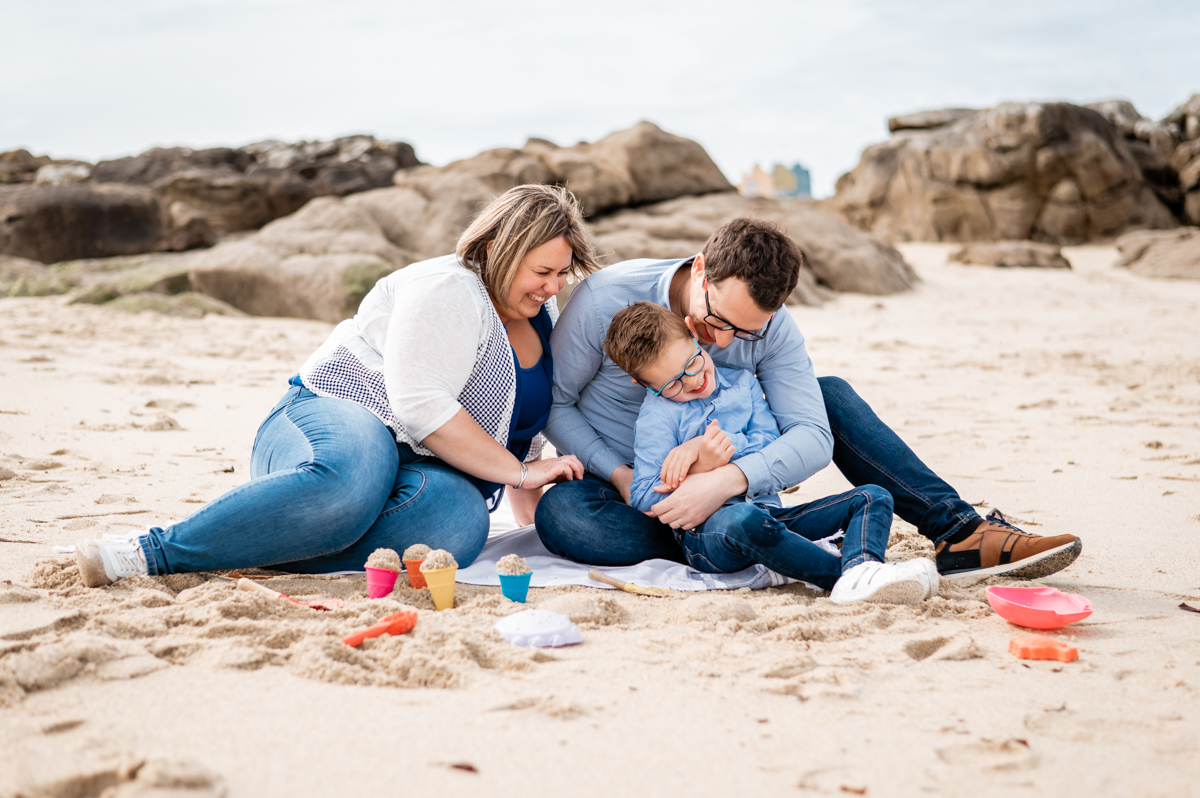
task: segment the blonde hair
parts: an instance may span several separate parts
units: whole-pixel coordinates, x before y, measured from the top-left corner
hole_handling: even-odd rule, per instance
[[[604,343],[605,350],[614,363],[626,373],[636,378],[640,376],[640,372],[655,362],[674,340],[691,338],[691,333],[685,322],[666,308],[646,301],[638,301],[615,314],[608,328]]]
[[[600,268],[591,234],[585,226],[577,199],[568,189],[558,186],[529,184],[514,187],[493,200],[473,221],[457,241],[456,254],[462,263],[478,273],[493,300],[507,308],[508,295],[520,264],[529,251],[562,235],[573,252],[569,276],[580,279]]]

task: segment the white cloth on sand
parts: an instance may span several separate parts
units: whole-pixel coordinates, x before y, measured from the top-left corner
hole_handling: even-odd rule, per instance
[[[778,586],[796,581],[757,564],[740,571],[724,574],[703,573],[683,564],[657,558],[626,567],[600,567],[577,563],[552,554],[544,547],[533,526],[517,528],[506,501],[492,515],[491,533],[482,552],[473,564],[457,570],[456,581],[460,583],[499,586],[496,562],[506,554],[516,554],[524,559],[532,572],[530,585],[534,587],[573,585],[609,588],[588,578],[588,571],[593,567],[620,580],[645,587],[658,587],[684,591],[729,590],[746,587],[756,589]],[[807,583],[802,583],[814,590],[821,589]]]

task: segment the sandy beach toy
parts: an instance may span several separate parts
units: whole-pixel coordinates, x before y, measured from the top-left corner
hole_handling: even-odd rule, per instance
[[[302,602],[244,577],[237,580],[237,588],[248,592],[255,592],[273,598],[285,600],[298,605],[321,611],[329,611],[342,608],[345,603],[340,599],[331,599]]]
[[[415,544],[406,549],[402,555],[404,567],[409,579],[410,586],[414,589],[421,589],[426,587],[426,583],[421,571],[421,566],[425,557],[431,551],[429,546],[422,544]]]
[[[1009,645],[1009,652],[1021,659],[1038,660],[1056,660],[1062,662],[1071,662],[1078,659],[1078,650],[1044,635],[1023,635],[1012,639]]]
[[[400,556],[393,550],[388,548],[378,548],[369,556],[364,567],[366,575],[368,598],[375,599],[389,595],[393,588],[399,572],[402,568]]]
[[[508,642],[521,647],[561,647],[582,643],[581,633],[568,616],[559,613],[543,610],[526,610],[505,617],[496,624],[495,629]]]
[[[417,619],[417,612],[413,610],[399,612],[385,617],[380,622],[365,630],[361,630],[343,638],[343,643],[352,647],[358,647],[367,639],[380,636],[384,634],[393,635],[403,635],[414,629]]]
[[[422,573],[435,607],[439,611],[452,608],[454,603],[456,567],[450,567],[423,571]]]
[[[1050,587],[1013,587],[991,586],[986,589],[987,600],[997,614],[1015,625],[1026,628],[1046,630],[1057,629],[1088,617],[1093,613],[1090,603],[1084,596],[1066,593]]]
[[[420,567],[420,571],[430,592],[435,608],[440,611],[451,608],[454,604],[455,578],[457,570],[457,563],[452,554],[446,550],[438,549],[430,552],[424,559]]]
[[[423,560],[408,560],[404,561],[405,569],[409,580],[410,586],[414,589],[422,589],[427,586],[424,576],[420,569]]]
[[[501,558],[496,565],[503,595],[513,602],[522,603],[526,601],[532,573],[524,559],[515,554],[509,554]]]
[[[368,597],[372,599],[382,598],[391,594],[399,573],[388,569],[369,567],[365,567]]]

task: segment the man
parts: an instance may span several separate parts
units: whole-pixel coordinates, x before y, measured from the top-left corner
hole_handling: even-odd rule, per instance
[[[649,558],[682,559],[673,531],[698,527],[729,498],[779,492],[803,481],[833,462],[853,485],[876,484],[892,493],[896,513],[935,544],[938,571],[946,577],[1002,575],[1032,580],[1063,569],[1079,555],[1082,541],[1071,535],[1043,537],[1022,532],[995,510],[984,520],[954,489],[934,474],[843,380],[833,377],[816,378],[799,329],[782,304],[797,284],[803,257],[794,243],[772,223],[744,218],[733,220],[714,233],[698,256],[684,260],[622,262],[592,275],[576,289],[550,337],[555,359],[553,406],[545,433],[561,454],[575,454],[589,471],[585,479],[556,485],[540,500],[535,517],[539,536],[550,551],[576,561],[601,565],[629,565]],[[690,476],[644,514],[629,506],[635,423],[645,393],[604,354],[603,342],[611,317],[635,301],[653,301],[693,324],[698,339],[719,366],[749,370],[757,376],[782,436],[759,452],[709,472]]]

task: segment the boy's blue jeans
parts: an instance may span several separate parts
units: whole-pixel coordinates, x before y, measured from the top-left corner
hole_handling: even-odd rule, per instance
[[[856,486],[877,485],[893,498],[894,512],[935,543],[977,526],[983,519],[948,483],[937,476],[872,410],[844,379],[823,376],[819,381],[834,438],[833,464]],[[539,503],[536,515],[537,530],[545,546],[556,554],[579,562],[618,567],[657,557],[683,562],[684,556],[669,527],[625,504],[614,486],[590,474],[582,480],[562,483],[549,490]]]
[[[292,386],[260,427],[252,452],[250,481],[229,491],[184,520],[165,527],[153,527],[140,538],[151,575],[267,566],[303,574],[361,569],[375,548],[386,547],[400,552],[415,542],[449,550],[463,567],[475,561],[486,540],[490,526],[485,501],[478,488],[458,471],[435,458],[421,457],[396,441],[391,431],[366,408],[346,400],[317,396],[301,386]]]
[[[868,485],[799,506],[787,507],[762,506],[747,502],[725,505],[695,530],[674,532],[689,566],[706,573],[729,573],[760,563],[781,574],[810,582],[829,591],[844,570],[868,560],[884,562],[893,511],[892,497],[879,486]],[[811,542],[834,534],[840,529],[845,531],[840,558]]]

